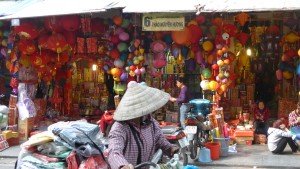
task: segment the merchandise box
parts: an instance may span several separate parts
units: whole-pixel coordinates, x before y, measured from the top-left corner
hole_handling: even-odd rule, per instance
[[[254,130],[235,130],[234,135],[236,137],[253,137],[254,135]]]
[[[29,134],[33,128],[34,124],[34,118],[28,118],[24,120],[19,119],[19,133],[20,141],[27,141],[29,137]]]
[[[0,140],[0,151],[2,151],[10,147],[9,146],[9,145],[7,141],[6,140],[2,140],[1,142]]]

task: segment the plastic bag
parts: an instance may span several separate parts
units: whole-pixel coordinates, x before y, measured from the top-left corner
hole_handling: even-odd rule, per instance
[[[92,156],[90,157],[85,161],[80,164],[79,169],[107,169],[109,168],[107,164],[104,159],[103,159],[101,155],[95,155],[97,156]]]
[[[230,145],[228,148],[228,152],[233,153],[237,153],[236,146],[238,144],[232,144],[234,145]]]
[[[19,96],[17,97],[19,98],[17,104],[17,106],[19,114],[19,118],[23,120],[27,118],[34,117],[36,116],[36,110],[34,104],[34,103],[27,95],[26,88],[24,83],[20,83],[18,87]]]
[[[7,106],[1,105],[0,106],[0,131],[1,129],[6,127],[8,122],[8,112],[9,110]]]

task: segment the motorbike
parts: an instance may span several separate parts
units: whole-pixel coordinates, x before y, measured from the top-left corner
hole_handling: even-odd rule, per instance
[[[168,141],[174,144],[180,145],[179,146],[180,148],[178,153],[179,159],[180,160],[183,162],[183,165],[187,165],[188,161],[188,155],[190,154],[189,143],[187,139],[187,137],[182,127],[172,126],[163,126],[165,127],[161,127],[163,133]],[[161,162],[165,163],[165,161],[163,161]]]
[[[209,122],[206,117],[207,115],[210,111],[210,101],[205,99],[195,99],[193,100],[192,100],[188,103],[190,108],[188,112],[186,114],[185,123],[186,125],[185,132],[188,136],[188,137],[190,156],[191,159],[196,160],[197,158],[198,153],[199,149],[197,148],[200,148],[204,147],[206,142],[208,141],[210,128]]]

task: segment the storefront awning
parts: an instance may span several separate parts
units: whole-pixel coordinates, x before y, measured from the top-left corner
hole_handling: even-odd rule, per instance
[[[123,0],[122,3],[124,3],[125,7],[123,10],[124,13],[140,13],[163,12],[175,12],[180,13],[193,12],[197,12],[200,6],[200,12],[243,12],[241,11],[247,12],[254,11],[252,12],[259,11],[285,11],[300,10],[300,0],[221,0],[189,0],[177,2],[174,2],[174,0]]]
[[[22,9],[13,13],[8,13],[7,12],[5,16],[0,17],[1,20],[19,18],[31,18],[36,17],[53,16],[58,15],[79,14],[90,13],[101,12],[105,11],[108,9],[117,8],[121,8],[123,7],[119,5],[119,1],[107,0],[83,0],[85,1],[79,0],[34,0],[39,2],[37,2],[25,7]],[[31,1],[33,0],[28,0]]]
[[[197,5],[201,8],[200,12],[249,12],[270,11],[287,11],[300,10],[300,1],[298,0],[226,0],[222,1],[218,0],[199,0]]]

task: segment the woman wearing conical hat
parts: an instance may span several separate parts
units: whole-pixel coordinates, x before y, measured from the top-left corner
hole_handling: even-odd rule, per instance
[[[161,131],[159,124],[150,114],[154,112],[166,104],[170,99],[170,95],[158,89],[132,82],[128,86],[128,88],[118,106],[114,114],[114,123],[109,134],[108,161],[112,169],[133,169],[133,166],[145,162],[150,162],[154,154],[158,149],[162,149],[165,154],[172,156],[178,149],[178,147],[168,142]]]

